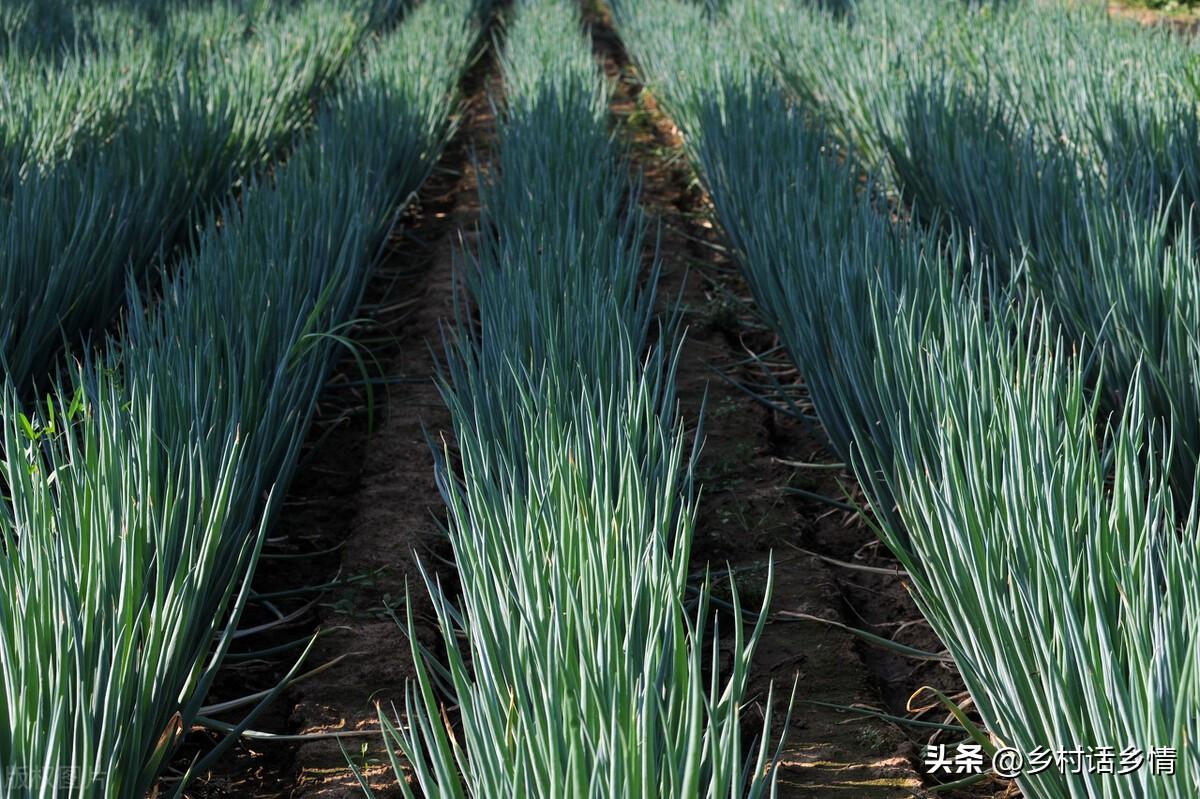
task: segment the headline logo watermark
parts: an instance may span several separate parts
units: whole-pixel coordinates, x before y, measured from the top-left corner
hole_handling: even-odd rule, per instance
[[[1037,774],[1052,768],[1064,774],[1129,775],[1147,768],[1152,774],[1175,775],[1177,753],[1173,747],[1155,747],[1144,749],[1134,746],[1127,746],[1119,749],[1115,746],[1081,747],[1066,749],[1051,749],[1039,746],[1027,752],[1010,747],[997,748],[991,758],[991,770],[1002,778],[1015,778],[1025,774]],[[967,776],[981,774],[985,771],[986,754],[980,744],[964,743],[956,746],[930,745],[925,748],[924,765],[929,774]]]
[[[45,790],[49,789],[70,790],[84,786],[85,769],[77,767],[47,768],[28,767],[17,767],[5,770],[3,776],[3,784],[8,793],[19,790]],[[91,772],[92,781],[99,781],[103,779],[103,775]]]

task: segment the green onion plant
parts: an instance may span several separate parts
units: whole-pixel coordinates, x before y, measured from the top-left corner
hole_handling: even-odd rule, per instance
[[[1156,396],[1184,396],[1167,381],[1188,375],[1192,362],[1181,337],[1189,238],[1169,209],[1148,216],[1133,192],[1105,215],[1092,203],[1050,212],[1055,187],[1080,179],[1083,150],[1063,151],[1047,169],[1024,170],[1021,158],[1044,159],[1048,150],[1037,132],[986,104],[950,97],[959,116],[938,116],[944,164],[924,166],[935,196],[958,199],[900,219],[878,180],[866,182],[838,127],[812,127],[823,120],[801,96],[781,94],[771,73],[745,81],[738,50],[719,21],[687,22],[652,39],[637,26],[646,4],[617,18],[637,63],[669,65],[645,70],[651,89],[689,106],[679,116],[692,156],[764,317],[794,358],[834,448],[852,464],[869,498],[874,524],[910,574],[918,604],[954,658],[985,725],[984,748],[1071,750],[1103,747],[1175,750],[1175,768],[1117,776],[1050,768],[1016,778],[1025,795],[1041,797],[1184,797],[1200,788],[1195,654],[1200,643],[1196,497],[1171,475],[1185,430],[1158,406]],[[720,85],[701,91],[669,88],[695,74],[679,67],[700,52],[707,61],[733,64]],[[1028,228],[1018,232],[983,194],[992,189],[1008,205]],[[974,193],[952,173],[985,177],[969,153],[996,169]],[[1071,340],[1082,330],[1104,333],[1101,321],[1119,331],[1081,348]],[[673,43],[643,57],[643,42]],[[959,233],[942,217],[976,225]],[[1097,170],[1097,189],[1113,185]]]
[[[500,60],[505,89],[494,158],[483,186],[479,250],[464,259],[464,297],[454,328],[447,332],[443,393],[451,413],[457,450],[442,450],[437,478],[449,512],[448,532],[458,574],[457,592],[426,571],[425,580],[442,631],[441,653],[420,646],[410,606],[407,622],[418,676],[406,693],[403,723],[380,712],[388,740],[405,754],[421,795],[445,797],[765,797],[774,786],[769,712],[754,743],[743,739],[745,716],[749,662],[765,621],[765,608],[751,632],[744,631],[735,588],[732,663],[719,656],[706,582],[694,607],[685,604],[695,512],[691,449],[676,407],[674,380],[679,341],[676,322],[654,324],[656,258],[645,275],[646,220],[638,207],[638,188],[610,135],[607,114],[608,87],[597,69],[575,8],[557,0],[517,0]],[[443,712],[443,691],[454,697],[455,713]],[[402,792],[416,795],[400,775]]]
[[[448,132],[454,91],[475,39],[475,15],[462,3],[429,3],[417,9],[367,57],[354,81],[319,113],[316,131],[273,176],[250,183],[241,200],[211,215],[192,255],[162,282],[156,303],[133,291],[121,333],[81,359],[44,405],[23,405],[10,384],[5,401],[0,480],[8,494],[0,512],[0,773],[5,797],[145,797],[196,717],[238,622],[260,546],[295,467],[319,391],[336,358],[397,203],[406,200],[430,171]],[[173,785],[175,795],[243,730],[248,718],[235,725],[235,734]]]
[[[309,2],[276,19],[263,21],[252,38],[229,51],[213,50],[198,60],[184,60],[160,87],[147,91],[127,112],[125,122],[107,141],[80,155],[49,166],[34,166],[0,202],[0,372],[23,390],[52,373],[54,356],[66,341],[73,344],[88,334],[103,334],[122,300],[127,276],[139,280],[191,238],[191,227],[241,179],[270,164],[311,122],[314,104],[344,69],[365,34],[360,20],[336,4]]]

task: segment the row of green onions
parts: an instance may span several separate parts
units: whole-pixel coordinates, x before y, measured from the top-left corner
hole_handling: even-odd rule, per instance
[[[1200,200],[1200,110],[1194,80],[1195,46],[1169,32],[1111,19],[1100,7],[1069,8],[1036,2],[1003,3],[964,10],[960,3],[926,0],[903,3],[856,2],[841,16],[798,6],[792,25],[778,25],[782,4],[741,0],[730,8],[731,28],[764,50],[789,90],[818,118],[851,120],[834,131],[890,179],[914,215],[928,224],[951,224],[970,230],[995,257],[994,270],[1023,271],[1030,291],[1043,299],[1071,337],[1082,347],[1104,351],[1109,409],[1120,412],[1126,387],[1136,375],[1149,414],[1168,421],[1174,438],[1169,469],[1176,492],[1189,498],[1200,461],[1200,345],[1194,333],[1200,320],[1200,264],[1195,256],[1192,205]],[[875,79],[881,47],[893,69],[890,81]],[[842,114],[852,104],[860,109],[859,117]]]
[[[367,56],[361,70],[319,115],[316,131],[271,178],[248,186],[240,204],[228,204],[210,218],[192,256],[162,283],[157,303],[133,296],[120,334],[76,365],[44,410],[29,414],[10,389],[5,401],[0,480],[9,494],[0,512],[0,764],[6,796],[145,797],[196,717],[239,622],[260,548],[294,469],[319,391],[337,356],[396,206],[424,180],[446,139],[455,91],[478,34],[474,10],[464,1],[420,5]],[[177,795],[259,712],[257,706],[223,743],[174,784]]]
[[[938,223],[935,211],[896,222],[887,198],[888,176],[865,186],[838,128],[811,129],[816,114],[771,72],[751,63],[736,30],[746,22],[735,7],[713,16],[690,4],[660,0],[620,6],[621,30],[652,88],[680,123],[694,160],[763,315],[797,364],[831,443],[854,468],[870,499],[876,528],[909,572],[919,606],[954,658],[986,729],[965,722],[962,737],[995,748],[1067,750],[1106,747],[1176,750],[1173,772],[1145,767],[1127,776],[1053,768],[1017,777],[1024,795],[1040,797],[1186,797],[1199,787],[1200,667],[1200,566],[1195,493],[1172,488],[1169,471],[1180,433],[1156,408],[1147,374],[1161,367],[1140,353],[1126,376],[1106,365],[1121,354],[1104,344],[1080,346],[1052,287],[1031,291],[1023,268],[1010,269],[1012,254]],[[1123,298],[1132,305],[1161,279],[1158,268],[1143,265],[1125,277]],[[975,192],[999,191],[1009,177],[1001,170]],[[1094,301],[1120,320],[1117,296]],[[1083,283],[1094,273],[1066,274],[1062,280]],[[850,24],[830,10],[830,28]],[[923,43],[902,39],[915,55]]]
[[[193,69],[208,59],[236,48],[261,25],[271,25],[275,17],[290,13],[284,4],[261,3],[254,7],[238,0],[197,4],[182,0],[169,0],[152,9],[148,3],[115,4],[102,0],[71,3],[37,0],[16,0],[0,5],[0,66],[4,73],[3,103],[0,107],[0,170],[4,185],[33,168],[51,166],[103,142],[119,128],[134,105],[166,77],[180,69]]]
[[[78,54],[97,52],[134,37],[153,36],[172,23],[171,18],[181,14],[209,15],[214,9],[186,0],[125,0],[117,4],[107,0],[9,0],[0,7],[0,57],[10,58],[14,64],[19,61],[61,61]],[[270,3],[259,3],[255,9],[243,2],[238,4],[244,12],[264,10]],[[231,11],[235,7],[233,3],[213,3]]]
[[[455,447],[440,452],[437,478],[450,515],[447,528],[457,570],[457,588],[426,571],[425,580],[441,629],[441,646],[429,651],[420,645],[411,607],[407,622],[418,673],[407,689],[401,722],[380,711],[389,746],[404,753],[420,794],[430,797],[758,797],[774,791],[769,709],[761,723],[744,712],[750,661],[765,620],[765,608],[747,633],[734,590],[733,646],[723,655],[705,582],[694,605],[685,602],[696,507],[689,439],[677,409],[674,380],[680,343],[677,319],[657,320],[654,309],[658,259],[646,264],[646,220],[638,205],[639,189],[608,128],[609,87],[595,64],[575,5],[559,0],[516,0],[500,58],[504,89],[494,155],[482,187],[482,218],[477,250],[462,256],[464,293],[448,344],[441,389],[452,416]],[[742,738],[745,723],[758,730],[756,743]],[[405,796],[416,791],[401,779]]]
[[[234,35],[228,50],[203,47],[198,53],[181,44],[175,66],[163,65],[170,75],[161,85],[143,90],[124,112],[120,126],[106,138],[48,166],[32,165],[0,201],[0,372],[25,392],[39,379],[50,377],[54,356],[66,342],[74,344],[86,335],[102,335],[123,299],[127,276],[139,281],[193,238],[193,226],[242,179],[267,166],[310,125],[316,101],[342,74],[366,32],[364,15],[354,12],[358,5],[309,1],[283,14],[255,17],[253,35],[243,41]],[[197,31],[181,38],[187,43],[218,22],[230,23],[232,15],[218,3]],[[177,21],[178,28],[200,25],[192,11],[192,20]]]
[[[720,15],[730,33],[751,48],[757,61],[775,73],[817,119],[857,152],[866,166],[892,178],[896,149],[921,143],[905,141],[906,107],[923,91],[973,94],[999,106],[1038,147],[1065,146],[1092,167],[1119,175],[1134,163],[1150,167],[1148,176],[1169,188],[1182,176],[1183,191],[1196,201],[1200,177],[1181,167],[1195,164],[1197,146],[1194,134],[1200,118],[1195,102],[1194,66],[1195,46],[1165,26],[1151,27],[1111,17],[1102,4],[1025,0],[967,3],[956,0],[848,0],[823,4],[794,0],[726,0]]]

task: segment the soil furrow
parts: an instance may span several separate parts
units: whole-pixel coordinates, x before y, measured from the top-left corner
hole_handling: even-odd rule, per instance
[[[345,628],[321,641],[312,662],[325,662],[348,651],[359,653],[317,679],[300,685],[292,692],[292,723],[299,733],[338,729],[377,729],[376,702],[394,717],[391,703],[401,704],[404,684],[414,675],[407,637],[389,609],[402,619],[405,593],[409,588],[422,639],[433,647],[439,640],[417,558],[434,572],[453,572],[441,564],[450,554],[441,526],[444,513],[434,477],[434,462],[429,441],[440,442],[451,422],[434,381],[443,321],[453,316],[455,253],[476,227],[479,214],[476,172],[470,155],[493,124],[486,89],[495,67],[490,57],[485,57],[465,79],[466,107],[457,132],[437,170],[400,226],[401,238],[396,241],[380,279],[389,283],[389,297],[400,304],[399,318],[381,321],[383,335],[394,337],[394,344],[371,353],[384,364],[383,373],[399,379],[383,395],[382,412],[364,447],[359,485],[352,499],[353,514],[343,520],[342,575],[371,574],[370,581],[339,593],[335,603],[323,610],[323,626]],[[304,744],[296,751],[290,796],[317,799],[362,796],[337,742],[319,741]],[[378,737],[344,742],[356,763],[370,775],[373,788],[381,798],[400,795]]]

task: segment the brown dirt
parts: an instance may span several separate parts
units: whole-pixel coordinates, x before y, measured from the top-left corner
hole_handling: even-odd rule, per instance
[[[405,589],[408,584],[422,637],[430,646],[439,642],[431,608],[413,551],[434,571],[446,572],[439,562],[450,555],[441,526],[442,502],[434,481],[434,462],[428,441],[441,441],[449,427],[449,416],[433,381],[442,321],[453,316],[453,261],[462,236],[468,238],[478,219],[477,181],[469,154],[492,123],[485,84],[492,62],[485,58],[467,78],[468,105],[458,133],[442,160],[443,179],[425,187],[406,227],[411,237],[428,243],[416,251],[409,242],[398,242],[392,256],[401,282],[419,273],[420,288],[401,285],[397,291],[413,308],[398,327],[384,326],[399,337],[386,372],[409,381],[388,392],[382,423],[369,439],[360,487],[353,499],[355,513],[344,531],[343,568],[378,572],[370,588],[342,595],[342,606],[326,612],[324,623],[349,628],[324,642],[314,658],[318,663],[351,649],[363,654],[293,691],[292,723],[300,733],[332,729],[378,729],[375,703],[381,703],[394,718],[390,703],[400,701],[402,686],[414,675],[407,637],[384,609],[392,605],[401,616]],[[345,756],[334,741],[307,742],[296,752],[290,797],[309,799],[361,796],[361,791],[346,769]],[[373,789],[381,798],[400,795],[377,736],[354,743],[355,762],[368,764]]]
[[[1165,25],[1178,33],[1190,36],[1200,30],[1200,9],[1183,7],[1167,10],[1154,10],[1134,3],[1108,2],[1106,11],[1112,17],[1131,19],[1146,25]]]

